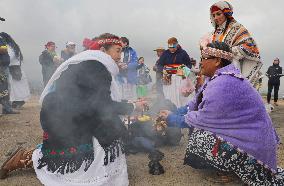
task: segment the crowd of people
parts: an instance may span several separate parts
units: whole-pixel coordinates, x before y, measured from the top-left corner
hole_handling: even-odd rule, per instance
[[[0,34],[0,103],[2,106],[2,114],[19,114],[19,111],[15,111],[14,109],[21,109],[25,103],[30,97],[30,92],[27,78],[22,68],[23,56],[19,46],[10,35],[2,31]]]
[[[196,169],[207,169],[216,171],[216,179],[223,183],[230,182],[236,174],[246,185],[284,185],[284,169],[277,167],[277,158],[276,154],[279,143],[279,138],[267,112],[261,96],[257,90],[263,76],[260,71],[262,64],[258,47],[248,30],[233,18],[233,6],[224,0],[210,6],[210,14],[213,31],[200,39],[201,60],[199,66],[181,46],[177,38],[172,37],[167,40],[167,49],[160,47],[156,48],[158,59],[152,68],[156,72],[155,84],[151,89],[152,80],[149,67],[131,46],[128,38],[106,33],[83,41],[84,51],[76,53],[76,43],[68,41],[59,58],[54,41],[48,42],[39,58],[42,69],[44,88],[39,101],[41,105],[40,122],[43,132],[42,143],[28,150],[21,148],[17,149],[2,166],[0,173],[2,179],[7,177],[9,173],[20,168],[34,168],[38,179],[45,185],[120,185],[129,185],[125,154],[138,152],[142,149],[149,154],[149,173],[156,175],[161,174],[165,171],[159,162],[165,155],[156,148],[162,145],[178,145],[182,135],[180,128],[188,128],[189,134],[184,163]],[[21,107],[29,97],[27,80],[21,68],[23,57],[19,47],[9,35],[1,33],[0,64],[0,100],[3,107],[3,113],[14,113],[12,106]],[[270,103],[272,89],[274,88],[274,103],[277,107],[278,93],[282,69],[279,65],[280,60],[276,58],[266,74],[269,78],[267,102]],[[18,84],[22,86],[21,92],[15,88]],[[150,118],[156,118],[154,122]],[[148,120],[145,114],[149,115]]]

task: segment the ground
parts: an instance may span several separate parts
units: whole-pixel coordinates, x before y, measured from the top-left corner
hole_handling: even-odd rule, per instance
[[[166,147],[159,149],[165,153],[165,159],[161,162],[166,172],[162,175],[158,176],[153,176],[148,173],[148,159],[146,154],[142,154],[131,155],[127,157],[128,169],[130,185],[140,186],[157,185],[177,186],[181,185],[204,186],[216,186],[220,185],[207,180],[211,177],[212,173],[193,169],[188,166],[183,166],[183,159],[187,142],[186,135],[187,131],[183,131],[185,134],[179,146],[175,147]],[[38,98],[34,96],[24,107],[19,115],[0,116],[0,163],[4,161],[8,153],[14,148],[20,145],[27,147],[34,147],[41,142],[41,137],[42,133],[39,121],[39,111]],[[0,186],[16,186],[25,185],[32,186],[41,185],[36,176],[33,170],[23,170],[14,172],[5,180],[0,180]],[[284,101],[281,101],[280,104],[271,115],[274,125],[282,141],[284,141]],[[284,145],[281,144],[278,151],[278,162],[279,166],[284,167]],[[232,186],[242,185],[240,181],[236,180],[235,182],[225,185]]]

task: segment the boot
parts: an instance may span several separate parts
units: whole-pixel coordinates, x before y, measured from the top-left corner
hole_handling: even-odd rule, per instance
[[[16,101],[12,102],[12,108],[14,109],[18,109],[16,110],[22,109],[22,108],[25,103],[24,101]]]
[[[4,179],[7,178],[9,173],[18,169],[27,168],[31,168],[33,167],[32,160],[32,154],[35,149],[27,150],[26,150],[21,147],[19,147],[3,164],[1,167],[0,172],[0,179]]]
[[[148,165],[149,169],[149,173],[153,175],[159,175],[164,174],[164,171],[165,173],[163,166],[159,163],[161,162],[155,161],[150,161]]]
[[[2,114],[19,114],[19,112],[13,111],[12,106],[7,98],[4,98],[1,102],[3,107],[2,108]]]
[[[149,164],[148,165],[149,169],[149,173],[153,175],[157,175],[164,174],[164,172],[165,172],[163,167],[160,163],[159,161],[161,161],[164,157],[164,153],[161,152],[157,150],[156,150],[152,152],[148,155],[148,157],[150,160]]]

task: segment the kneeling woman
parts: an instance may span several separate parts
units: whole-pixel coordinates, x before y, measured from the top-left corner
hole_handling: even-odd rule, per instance
[[[284,185],[284,173],[283,169],[277,168],[276,159],[276,154],[278,138],[274,129],[270,118],[266,112],[262,99],[258,93],[245,78],[242,77],[240,71],[234,67],[231,63],[233,56],[227,44],[218,42],[209,43],[202,51],[201,73],[211,79],[201,88],[194,100],[184,107],[179,108],[175,114],[168,111],[161,111],[161,115],[166,118],[169,126],[186,128],[190,128],[189,143],[186,152],[184,163],[198,169],[216,169],[222,172],[232,172],[242,179],[243,182],[249,185]]]
[[[85,42],[87,50],[69,59],[59,67],[50,80],[44,90],[41,97],[42,107],[40,115],[40,119],[43,130],[43,144],[33,151],[32,160],[35,171],[39,180],[45,185],[55,186],[88,185],[116,185],[123,186],[128,185],[128,178],[126,162],[124,154],[122,139],[126,133],[126,129],[118,115],[130,114],[134,109],[134,105],[126,102],[121,102],[118,87],[114,77],[120,72],[116,63],[119,62],[121,54],[121,46],[119,38],[111,34],[104,34],[96,38]],[[1,177],[5,178],[9,172],[20,167],[27,167],[27,153],[23,150],[18,150],[13,157],[8,160],[1,168]],[[143,107],[143,102],[138,102],[135,106],[138,109]]]

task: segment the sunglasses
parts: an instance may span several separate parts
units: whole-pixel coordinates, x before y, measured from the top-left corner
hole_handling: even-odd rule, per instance
[[[169,44],[168,47],[170,50],[172,48],[173,49],[177,48],[178,45],[176,44]]]

